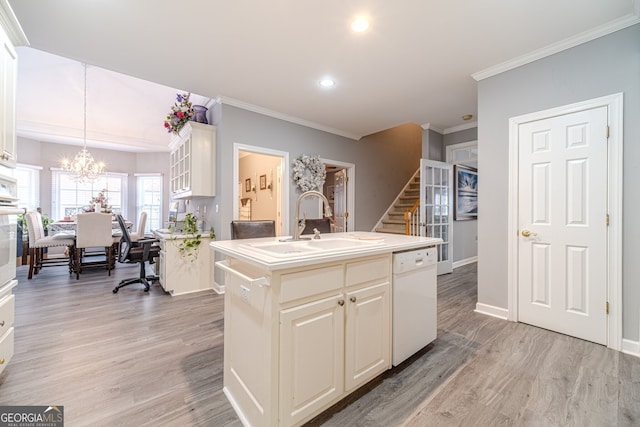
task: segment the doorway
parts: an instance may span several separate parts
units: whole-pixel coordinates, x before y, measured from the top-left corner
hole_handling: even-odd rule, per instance
[[[321,159],[325,167],[327,174],[323,188],[323,193],[329,201],[333,214],[332,219],[334,232],[340,232],[355,231],[355,200],[354,196],[355,180],[355,164],[325,159]],[[319,213],[321,213],[322,206],[319,206]]]
[[[622,94],[584,102],[510,119],[510,176],[509,201],[509,249],[508,253],[509,291],[508,318],[598,343],[617,349],[621,346],[621,287],[622,115]]]
[[[233,220],[274,220],[276,225],[276,235],[279,236],[288,234],[289,188],[284,183],[283,176],[287,176],[288,153],[264,148],[239,144],[234,144],[234,177],[233,212]]]

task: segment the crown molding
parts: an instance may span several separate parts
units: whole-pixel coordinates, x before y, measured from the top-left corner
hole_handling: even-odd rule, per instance
[[[507,61],[474,73],[471,76],[477,81],[485,79],[549,56],[612,33],[634,25],[640,22],[640,0],[634,0],[634,7],[635,13],[622,17],[600,26],[581,33],[569,38]]]
[[[448,134],[465,130],[473,128],[477,128],[478,124],[476,120],[475,122],[471,122],[448,128],[443,131],[443,134]]]
[[[216,98],[216,103],[225,104],[264,115],[289,122],[329,133],[345,137],[356,141],[360,140],[361,136],[337,129],[329,127],[313,122],[265,108],[229,97],[225,96],[220,96]]]
[[[432,130],[438,133],[443,134],[444,130],[431,125],[431,123],[424,123],[426,124],[422,124],[421,126],[423,130]]]
[[[0,0],[0,27],[2,27],[7,34],[11,42],[15,46],[28,46],[29,44],[28,40],[13,11],[7,0]]]

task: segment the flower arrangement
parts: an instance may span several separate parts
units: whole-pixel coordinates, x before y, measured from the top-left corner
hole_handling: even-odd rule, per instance
[[[301,155],[293,162],[293,178],[295,183],[300,190],[304,192],[312,190],[316,190],[321,191],[325,181],[326,175],[325,167],[318,156]]]
[[[95,208],[99,206],[103,212],[110,212],[110,207],[108,203],[108,197],[104,194],[108,192],[107,188],[99,192],[97,196],[93,197],[90,201],[90,206],[94,208],[95,211],[97,211]]]
[[[180,130],[195,114],[192,104],[189,100],[190,93],[184,93],[182,94],[178,93],[176,97],[176,101],[172,107],[170,113],[165,117],[164,126],[167,132],[177,134]]]

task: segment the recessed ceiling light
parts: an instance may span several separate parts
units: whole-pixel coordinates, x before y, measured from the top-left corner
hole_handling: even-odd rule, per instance
[[[352,22],[351,27],[354,32],[363,32],[367,30],[369,26],[369,22],[364,18],[361,17],[356,19]]]
[[[335,80],[329,78],[325,78],[325,79],[320,80],[319,84],[323,87],[331,87],[335,85]]]

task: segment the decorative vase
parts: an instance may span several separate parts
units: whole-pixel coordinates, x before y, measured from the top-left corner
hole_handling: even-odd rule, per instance
[[[195,113],[192,120],[199,123],[208,124],[207,118],[206,115],[208,109],[206,107],[199,105],[193,105],[193,108]]]

